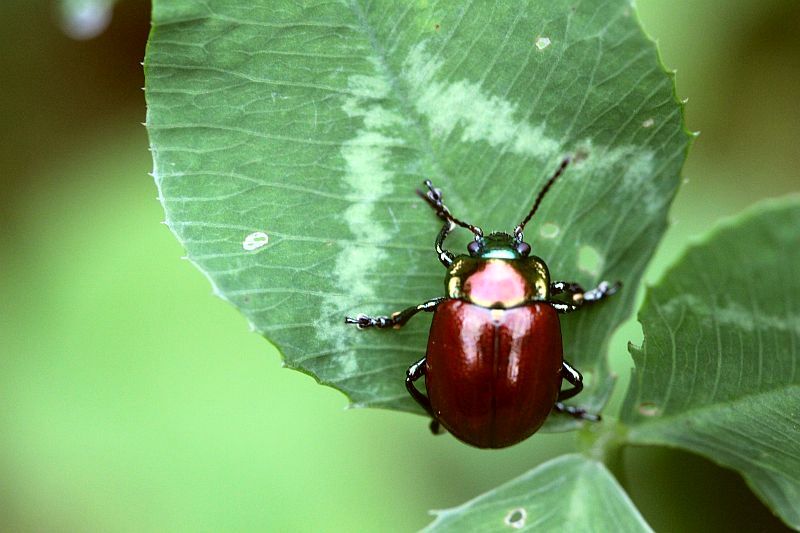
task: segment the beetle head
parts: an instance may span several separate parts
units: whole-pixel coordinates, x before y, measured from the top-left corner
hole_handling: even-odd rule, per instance
[[[509,234],[502,232],[493,232],[486,236],[478,237],[469,244],[467,248],[470,256],[484,258],[518,259],[528,256],[531,250],[530,246],[526,243]]]

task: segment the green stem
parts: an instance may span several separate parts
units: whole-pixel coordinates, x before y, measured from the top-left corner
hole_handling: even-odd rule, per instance
[[[580,452],[594,460],[604,463],[610,471],[618,477],[622,470],[622,454],[623,446],[627,441],[627,436],[629,428],[614,417],[604,417],[602,423],[585,425],[578,433],[578,447]]]

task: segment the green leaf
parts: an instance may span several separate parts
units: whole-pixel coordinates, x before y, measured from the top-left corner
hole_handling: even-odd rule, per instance
[[[536,253],[548,262],[554,279],[577,281],[590,288],[603,279],[622,280],[627,286],[607,303],[563,319],[567,359],[585,373],[588,385],[580,401],[593,411],[601,409],[614,383],[604,357],[609,336],[632,309],[637,283],[664,230],[667,209],[674,194],[688,142],[671,77],[661,68],[653,43],[644,36],[627,0],[474,3],[440,2],[281,2],[274,0],[154,0],[153,27],[145,62],[148,119],[155,173],[168,224],[186,248],[188,257],[209,277],[217,294],[242,310],[256,330],[278,345],[287,363],[346,393],[354,404],[421,412],[403,388],[406,367],[424,355],[429,316],[418,317],[400,331],[359,331],[342,323],[345,314],[387,314],[443,294],[443,272],[432,247],[441,223],[413,191],[428,177],[442,189],[453,214],[490,230],[511,231],[529,209],[535,195],[566,154],[582,154],[548,196],[525,235]],[[469,238],[462,229],[449,246],[462,251]]]
[[[789,525],[800,529],[800,276],[800,196],[762,204],[714,230],[701,243],[694,245],[648,294],[639,317],[644,329],[644,346],[629,348],[637,365],[623,411],[623,420],[632,426],[628,436],[631,443],[675,446],[697,452],[720,464],[740,471],[754,491]]]
[[[436,512],[437,518],[423,531],[475,531],[522,530],[554,532],[558,531],[579,532],[612,531],[618,533],[652,531],[621,487],[603,464],[580,455],[564,455],[541,465],[525,474],[458,507]]]

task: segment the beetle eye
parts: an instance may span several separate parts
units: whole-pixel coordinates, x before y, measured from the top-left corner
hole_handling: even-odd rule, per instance
[[[480,252],[482,247],[482,243],[477,240],[473,240],[475,241],[470,242],[467,247],[469,253],[474,256],[478,255]]]
[[[516,248],[518,252],[521,256],[526,257],[528,256],[531,250],[531,246],[524,242],[521,242],[517,244]]]

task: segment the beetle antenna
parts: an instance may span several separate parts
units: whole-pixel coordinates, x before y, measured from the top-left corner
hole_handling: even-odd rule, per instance
[[[525,226],[530,220],[538,209],[543,198],[553,184],[563,173],[571,161],[571,157],[567,156],[563,160],[556,171],[547,181],[540,191],[530,211],[520,224],[514,229],[514,236],[517,241],[522,241],[522,233]]]
[[[424,184],[428,189],[427,193],[417,189],[417,194],[427,202],[435,211],[438,217],[447,223],[457,225],[467,229],[473,233],[478,238],[482,237],[483,233],[482,229],[476,226],[460,220],[453,216],[447,207],[443,203],[443,199],[441,190],[433,186],[431,180],[425,180]]]

